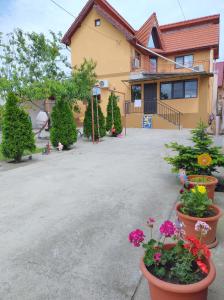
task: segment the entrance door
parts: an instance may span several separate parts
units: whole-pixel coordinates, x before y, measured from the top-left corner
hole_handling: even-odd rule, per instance
[[[155,83],[151,84],[144,84],[144,114],[156,114],[157,112],[157,84]]]

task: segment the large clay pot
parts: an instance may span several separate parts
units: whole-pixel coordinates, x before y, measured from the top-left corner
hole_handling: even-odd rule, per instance
[[[211,259],[207,261],[207,266],[208,264],[209,271],[208,275],[204,279],[199,282],[193,284],[185,285],[174,284],[163,281],[159,279],[150,273],[147,269],[144,263],[143,258],[140,264],[140,268],[142,272],[144,277],[147,279],[149,287],[151,297],[148,299],[155,300],[207,300],[207,296],[208,288],[215,279],[216,273],[215,267]],[[170,247],[169,243],[166,247]]]
[[[218,221],[222,214],[222,213],[221,209],[217,206],[215,205],[211,205],[215,213],[215,216],[203,218],[193,217],[184,214],[180,212],[180,208],[182,205],[181,203],[177,203],[176,208],[177,215],[179,220],[184,223],[185,227],[184,226],[185,235],[198,237],[198,233],[195,229],[195,225],[198,220],[205,222],[211,227],[211,230],[209,230],[207,235],[203,238],[203,242],[210,248],[213,248],[217,246],[218,242],[216,238],[216,232]]]
[[[196,185],[198,185],[205,186],[207,191],[208,197],[210,199],[214,200],[214,194],[216,186],[218,182],[217,178],[213,177],[214,176],[200,175],[189,175],[188,178],[189,183],[195,186]],[[200,177],[204,177],[206,182],[202,181],[203,182],[195,182],[190,179],[198,178],[202,178]]]

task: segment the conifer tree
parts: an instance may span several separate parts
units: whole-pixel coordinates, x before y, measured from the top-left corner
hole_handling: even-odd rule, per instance
[[[4,112],[3,116],[2,137],[2,150],[3,154],[6,158],[13,159],[17,162],[20,162],[25,150],[34,151],[35,149],[35,144],[34,135],[32,131],[32,126],[31,121],[29,116],[22,108],[18,106],[18,100],[14,93],[10,92],[8,94]]]
[[[94,124],[95,136],[95,140],[98,140],[101,136],[101,138],[105,136],[106,134],[105,122],[105,118],[103,114],[100,106],[98,102],[98,100],[94,99],[94,106],[93,104],[94,110]],[[84,135],[88,138],[92,137],[92,115],[91,102],[89,101],[86,109],[84,121],[83,125],[84,127]],[[98,124],[99,126],[99,131],[98,128]],[[98,117],[97,115],[98,113]]]
[[[164,145],[176,153],[176,155],[167,157],[165,159],[173,168],[171,169],[175,172],[179,172],[179,169],[185,168],[187,175],[202,174],[211,175],[215,170],[216,172],[217,167],[224,167],[224,156],[221,150],[221,147],[214,146],[212,138],[208,134],[206,130],[207,126],[200,121],[197,127],[191,131],[192,135],[191,140],[194,145],[192,146],[183,145],[176,142],[172,142],[169,144]],[[212,158],[212,162],[209,166],[203,167],[198,164],[198,156],[202,154],[208,154]]]
[[[107,107],[107,113],[106,126],[106,130],[111,132],[113,136],[116,136],[121,133],[123,128],[122,127],[121,116],[120,109],[117,103],[118,101],[118,97],[112,92],[110,96],[109,95],[109,99]]]
[[[52,122],[52,127],[50,131],[50,136],[51,142],[54,147],[57,147],[59,142],[64,146],[63,149],[68,150],[71,145],[77,141],[77,135],[76,126],[72,110],[68,102],[64,100],[60,99],[61,100],[57,100],[55,105],[53,108],[51,116]]]

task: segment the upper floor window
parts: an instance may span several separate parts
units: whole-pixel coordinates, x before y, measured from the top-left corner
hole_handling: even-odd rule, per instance
[[[194,79],[190,80],[169,82],[161,83],[160,88],[160,99],[164,100],[168,99],[172,99],[191,98],[196,98],[198,93],[198,80]]]
[[[157,72],[157,58],[153,57],[149,59],[150,63],[150,72]]]
[[[182,68],[184,68],[181,66],[189,67],[193,67],[193,55],[185,55],[183,56],[179,56],[175,57],[175,62],[182,65],[183,66],[175,65],[175,66],[177,69]]]
[[[139,52],[135,51],[135,53],[133,61],[133,68],[140,68],[141,66],[141,54]]]
[[[141,84],[135,84],[137,85],[132,85],[131,88],[131,99],[133,103],[136,100],[141,100],[142,92],[142,88]]]
[[[95,22],[95,27],[99,27],[101,24],[101,19],[96,19]]]

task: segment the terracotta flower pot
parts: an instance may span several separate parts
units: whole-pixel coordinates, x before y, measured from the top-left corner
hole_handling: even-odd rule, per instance
[[[211,176],[203,175],[189,175],[188,178],[189,183],[195,186],[196,185],[198,185],[205,186],[207,191],[208,197],[210,199],[214,200],[214,194],[216,186],[218,182],[218,181],[215,177]],[[204,177],[206,182],[195,182],[190,179],[198,178],[202,178],[200,177]]]
[[[148,280],[149,288],[151,297],[148,299],[155,300],[207,300],[207,294],[209,285],[214,281],[216,274],[215,266],[211,260],[208,260],[207,263],[209,271],[208,275],[201,281],[193,284],[185,285],[174,284],[160,280],[149,272],[146,267],[143,260],[142,258],[140,265],[140,268],[142,272],[144,277]],[[172,245],[165,245],[169,247]]]
[[[210,248],[213,248],[217,246],[218,242],[216,238],[216,232],[218,221],[222,214],[221,210],[218,206],[214,205],[211,205],[215,213],[215,216],[202,218],[192,217],[184,214],[180,212],[180,208],[182,205],[181,203],[177,203],[176,208],[177,215],[180,221],[184,223],[185,227],[184,228],[186,235],[191,236],[198,237],[198,233],[195,229],[195,225],[198,220],[205,222],[211,227],[211,230],[209,230],[207,235],[203,238],[203,242]]]

